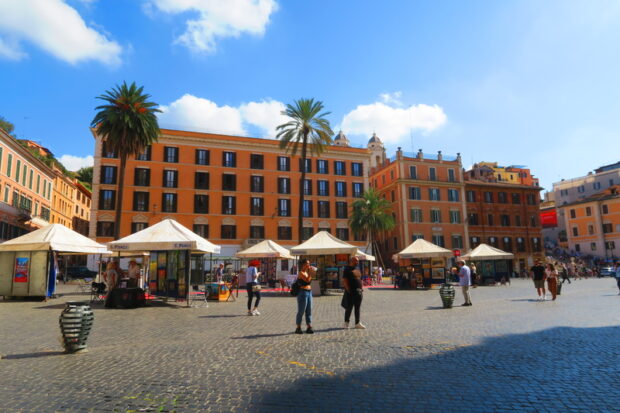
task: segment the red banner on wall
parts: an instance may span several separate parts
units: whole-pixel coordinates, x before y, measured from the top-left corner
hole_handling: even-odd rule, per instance
[[[16,258],[15,265],[14,282],[19,283],[24,283],[28,282],[29,268],[29,258],[22,257],[24,258]]]
[[[545,228],[557,227],[558,224],[557,213],[555,209],[548,209],[550,210],[541,211],[540,214],[540,219],[542,227]]]

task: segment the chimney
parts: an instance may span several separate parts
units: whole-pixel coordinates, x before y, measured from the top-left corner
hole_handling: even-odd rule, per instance
[[[422,149],[419,149],[417,154],[417,158],[419,159],[423,159],[423,154]]]
[[[396,152],[397,158],[398,159],[402,159],[403,155],[401,146],[397,148],[397,154]]]

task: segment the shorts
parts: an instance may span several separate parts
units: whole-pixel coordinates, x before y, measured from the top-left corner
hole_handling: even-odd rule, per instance
[[[535,288],[544,288],[544,280],[534,280]]]

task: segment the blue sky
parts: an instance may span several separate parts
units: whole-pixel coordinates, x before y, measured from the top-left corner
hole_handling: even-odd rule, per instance
[[[98,101],[94,98],[121,81],[137,81],[165,111],[160,120],[161,127],[269,137],[280,120],[281,105],[306,96],[324,101],[336,133],[341,127],[356,147],[365,144],[374,131],[385,141],[390,157],[399,145],[406,151],[462,153],[465,168],[478,161],[528,165],[548,190],[556,180],[584,175],[598,166],[620,160],[620,100],[620,3],[613,1],[389,1],[341,0],[335,1],[247,0],[0,0],[0,115],[15,123],[17,136],[36,140],[48,147],[70,167],[88,163],[94,144],[88,128]]]

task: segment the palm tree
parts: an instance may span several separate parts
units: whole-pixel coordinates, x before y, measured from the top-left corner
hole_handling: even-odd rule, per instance
[[[371,187],[364,192],[361,199],[354,201],[351,208],[351,214],[349,220],[349,225],[354,234],[358,235],[367,234],[372,255],[373,251],[373,247],[376,247],[376,235],[380,232],[392,230],[395,226],[395,220],[392,214],[391,204],[378,193],[375,189]]]
[[[306,160],[308,156],[308,150],[312,154],[320,155],[324,150],[326,146],[331,144],[333,132],[326,117],[331,112],[322,112],[324,108],[322,101],[301,98],[292,104],[288,104],[282,114],[289,117],[290,121],[280,125],[276,128],[278,132],[275,138],[280,139],[280,149],[285,149],[294,156],[300,149],[301,166],[300,189],[300,199],[298,213],[298,235],[299,243],[302,243],[303,213],[303,206],[305,198],[304,185],[306,174]]]
[[[97,97],[107,103],[96,107],[98,111],[90,124],[108,148],[118,154],[120,159],[118,195],[116,205],[115,227],[114,238],[118,239],[120,235],[122,202],[124,189],[124,178],[126,162],[129,155],[138,155],[146,148],[157,140],[160,133],[156,113],[161,111],[156,108],[157,104],[148,100],[151,96],[143,93],[143,87],[137,87],[134,81],[129,87],[124,81],[123,84],[112,89]]]

